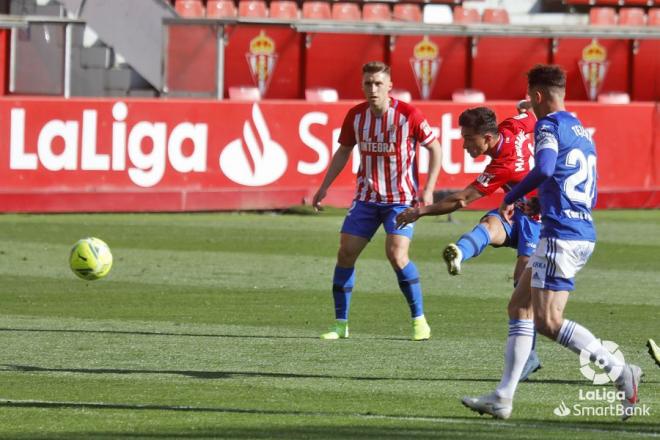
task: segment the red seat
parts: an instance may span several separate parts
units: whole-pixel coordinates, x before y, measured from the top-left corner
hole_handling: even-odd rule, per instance
[[[650,8],[648,12],[648,18],[647,25],[652,26],[660,26],[660,8]]]
[[[391,21],[391,14],[389,5],[384,3],[365,3],[363,7],[362,14],[363,21]]]
[[[236,6],[232,0],[207,0],[207,8],[206,13],[207,17],[214,18],[232,18],[237,16],[237,10]]]
[[[299,17],[299,13],[297,5],[295,1],[289,0],[273,0],[270,4],[270,18],[291,19],[296,19]]]
[[[453,20],[454,24],[469,24],[478,23],[482,20],[478,11],[478,10],[470,8],[465,8],[458,6],[454,8],[453,16]]]
[[[253,101],[258,101],[261,99],[261,95],[259,89],[253,86],[236,86],[234,87],[229,87],[228,92],[229,98],[234,100]]]
[[[203,4],[201,0],[177,0],[175,6],[175,10],[181,17],[188,18],[195,18],[204,17],[205,13]]]
[[[416,4],[404,3],[395,3],[393,10],[393,19],[399,21],[418,22],[422,22],[422,12],[420,6]]]
[[[361,20],[361,13],[358,4],[354,3],[341,2],[337,2],[332,4],[332,19],[340,21],[357,21]]]
[[[616,13],[615,9],[610,7],[595,7],[590,9],[589,16],[589,23],[592,25],[616,25],[617,20]]]
[[[635,7],[631,8],[622,8],[619,13],[618,25],[637,26],[644,26],[646,21],[645,16],[644,9]]]
[[[482,20],[484,23],[495,24],[509,24],[509,16],[506,10],[504,9],[486,8],[483,13]]]
[[[329,3],[322,1],[307,1],[303,3],[302,10],[302,14],[303,18],[308,19],[331,19],[332,15],[330,5]]]
[[[268,12],[265,1],[261,0],[240,0],[239,3],[238,13],[239,17],[256,18],[264,18],[268,17]]]

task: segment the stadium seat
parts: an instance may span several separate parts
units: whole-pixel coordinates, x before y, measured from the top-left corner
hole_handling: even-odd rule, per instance
[[[401,89],[392,89],[390,92],[390,96],[393,98],[406,103],[410,103],[412,101],[412,97],[411,93],[407,90]]]
[[[478,10],[470,8],[464,8],[460,6],[454,7],[453,18],[454,24],[470,24],[477,23],[481,22],[481,17]]]
[[[453,20],[453,13],[450,6],[445,4],[425,4],[423,11],[423,19],[424,23],[437,24],[452,24]]]
[[[617,21],[616,12],[614,8],[608,7],[595,7],[590,9],[589,14],[589,23],[592,25],[616,25]]]
[[[297,5],[295,1],[289,0],[273,0],[270,4],[270,18],[289,19],[295,19],[299,18],[299,13]]]
[[[264,0],[240,0],[239,3],[238,13],[239,17],[252,18],[268,18],[268,11]]]
[[[197,18],[204,17],[205,14],[204,7],[202,0],[177,0],[175,6],[175,10],[181,17],[186,18]]]
[[[650,8],[648,12],[648,16],[647,25],[652,26],[660,26],[660,8]]]
[[[393,20],[412,22],[422,22],[422,14],[420,6],[416,4],[406,3],[395,3],[393,9]]]
[[[305,19],[317,19],[315,20],[331,19],[332,15],[331,11],[330,4],[324,1],[305,1],[302,6],[302,17]]]
[[[305,97],[306,101],[313,102],[338,102],[338,93],[336,89],[332,88],[316,87],[318,88],[309,88],[305,90]]]
[[[622,92],[607,92],[599,94],[597,99],[598,103],[611,104],[630,104],[630,97],[628,93]]]
[[[482,103],[486,101],[484,93],[478,90],[472,89],[463,89],[452,92],[452,101],[459,103]]]
[[[645,16],[644,9],[635,7],[629,8],[622,8],[619,13],[618,24],[626,26],[644,26],[646,21]]]
[[[358,4],[354,3],[342,2],[337,2],[332,4],[332,19],[340,21],[357,21],[361,20],[361,13]]]
[[[391,13],[389,5],[385,3],[365,3],[363,7],[362,13],[362,17],[363,21],[391,21]]]
[[[229,98],[233,100],[252,101],[258,101],[262,98],[258,88],[253,86],[236,86],[234,87],[229,87],[228,92]]]
[[[235,5],[233,0],[207,0],[207,5],[206,16],[210,18],[232,18],[237,16],[237,9]]]
[[[509,24],[509,15],[505,9],[497,8],[485,8],[482,17],[482,22],[492,24]]]

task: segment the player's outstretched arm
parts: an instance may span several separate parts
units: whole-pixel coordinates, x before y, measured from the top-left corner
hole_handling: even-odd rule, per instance
[[[423,147],[428,149],[430,154],[429,163],[428,178],[424,188],[423,189],[421,199],[420,201],[424,204],[429,204],[433,202],[433,192],[441,170],[442,154],[441,145],[437,139]]]
[[[435,203],[428,205],[410,208],[397,215],[396,220],[396,227],[400,228],[414,222],[420,217],[430,215],[434,216],[448,214],[464,207],[483,196],[477,189],[471,185],[462,190],[450,195]]]
[[[321,201],[325,198],[328,189],[332,183],[343,169],[351,155],[353,147],[352,146],[340,145],[340,146],[334,155],[332,159],[323,181],[313,198],[312,206],[318,211],[321,207]]]

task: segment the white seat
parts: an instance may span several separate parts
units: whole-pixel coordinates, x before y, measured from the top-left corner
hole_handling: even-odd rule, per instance
[[[412,97],[411,93],[407,90],[403,89],[392,89],[390,92],[390,96],[393,98],[406,103],[410,103],[412,101]]]
[[[338,93],[336,89],[330,88],[319,87],[317,88],[310,88],[305,90],[305,100],[312,102],[338,102]]]
[[[607,92],[599,94],[597,99],[598,103],[611,104],[630,104],[630,97],[628,93],[622,92]]]
[[[452,101],[460,103],[484,103],[486,99],[484,93],[478,90],[474,89],[460,89],[462,90],[457,90],[452,93]]]
[[[253,86],[235,86],[233,87],[229,87],[228,90],[229,98],[233,100],[255,101],[259,101],[261,99],[261,95],[259,89]]]
[[[444,5],[428,4],[424,6],[423,15],[423,23],[440,24],[453,24],[453,15],[451,7],[448,5]]]

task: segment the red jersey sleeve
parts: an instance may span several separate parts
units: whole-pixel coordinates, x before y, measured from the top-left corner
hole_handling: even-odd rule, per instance
[[[534,128],[537,120],[533,112],[529,111],[531,112],[524,113],[505,119],[499,126],[500,129],[507,130],[513,133],[518,133],[521,129],[527,134],[534,133]]]
[[[485,196],[490,195],[511,180],[511,169],[493,160],[492,162],[488,164],[486,168],[471,184],[478,192]]]
[[[348,146],[355,146],[356,142],[356,135],[354,127],[355,113],[351,108],[348,112],[343,122],[338,141],[341,145]]]
[[[411,126],[413,137],[423,146],[427,145],[437,138],[436,137],[426,119],[423,114],[419,110],[415,109],[410,118]]]

